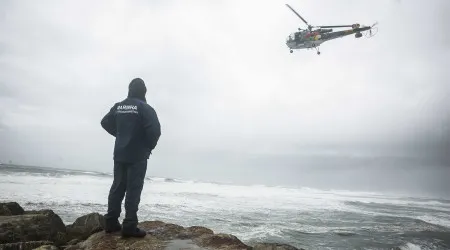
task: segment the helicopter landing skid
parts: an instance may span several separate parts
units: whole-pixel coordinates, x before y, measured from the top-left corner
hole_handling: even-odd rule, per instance
[[[318,52],[316,52],[318,56],[319,55],[321,54],[321,53],[319,49],[319,46],[315,44],[313,44],[309,47],[307,48],[310,49],[314,49]]]
[[[310,49],[315,49],[317,51],[317,55],[320,55],[321,53],[319,49],[319,46],[314,45],[311,47],[306,48],[309,50]],[[294,52],[293,49],[290,49],[290,53],[293,53]]]
[[[314,47],[316,50],[317,51],[317,55],[320,55],[322,53],[319,51],[319,47],[318,46],[314,46]]]

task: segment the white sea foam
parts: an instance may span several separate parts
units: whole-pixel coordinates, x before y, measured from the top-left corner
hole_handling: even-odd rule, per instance
[[[407,243],[399,248],[402,250],[421,250],[421,247],[412,243],[408,243],[410,242]]]
[[[450,228],[450,216],[447,214],[443,214],[443,213],[439,215],[441,216],[433,216],[428,214],[422,215],[415,217],[418,219],[426,222],[432,224]]]

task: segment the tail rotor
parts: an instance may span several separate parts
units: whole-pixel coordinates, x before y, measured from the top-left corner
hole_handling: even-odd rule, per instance
[[[377,23],[379,22],[375,22],[371,27],[370,25],[370,29],[366,32],[365,31],[365,36],[368,38],[370,38],[376,35],[378,31],[378,27],[374,27],[379,24]]]

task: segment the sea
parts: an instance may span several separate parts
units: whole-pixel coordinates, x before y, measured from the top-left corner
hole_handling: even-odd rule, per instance
[[[235,235],[245,243],[251,245],[257,242],[272,242],[285,243],[299,248],[310,249],[400,249],[404,250],[433,249],[450,249],[450,200],[441,198],[425,197],[412,197],[370,192],[359,192],[344,190],[323,190],[305,187],[297,188],[277,186],[251,185],[236,185],[157,177],[146,177],[138,215],[140,221],[159,220],[184,226],[205,226],[217,233],[227,233]],[[92,212],[105,213],[107,206],[107,196],[113,179],[110,173],[91,172],[61,169],[6,165],[0,165],[0,202],[15,201],[27,210],[51,209],[60,216],[66,225],[74,222],[76,218]]]

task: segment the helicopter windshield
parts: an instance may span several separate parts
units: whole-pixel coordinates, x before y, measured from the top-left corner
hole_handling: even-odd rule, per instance
[[[292,33],[288,36],[287,41],[294,41],[295,39],[295,33]]]

